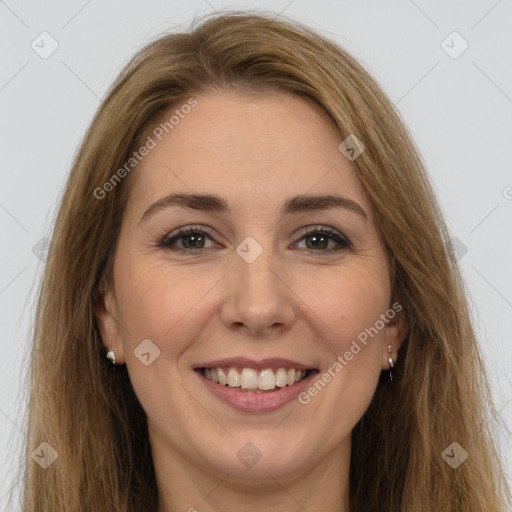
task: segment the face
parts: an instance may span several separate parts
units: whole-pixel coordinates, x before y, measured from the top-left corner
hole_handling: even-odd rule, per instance
[[[381,370],[388,369],[388,356],[395,358],[406,331],[396,307],[391,313],[391,286],[386,257],[375,227],[371,207],[359,181],[355,167],[338,149],[341,139],[317,105],[295,96],[277,91],[248,98],[226,91],[196,96],[197,103],[161,141],[152,134],[155,144],[134,172],[114,264],[114,288],[103,288],[105,309],[97,312],[103,343],[114,350],[117,364],[126,364],[134,390],[147,415],[153,454],[160,460],[186,461],[187,467],[207,473],[230,473],[242,482],[256,482],[272,475],[284,483],[324,463],[333,468],[350,452],[350,433],[372,400]],[[213,197],[186,199],[189,194]]]

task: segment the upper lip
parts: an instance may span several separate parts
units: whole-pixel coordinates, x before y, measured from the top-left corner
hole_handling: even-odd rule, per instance
[[[246,368],[250,368],[258,370],[275,367],[276,368],[291,368],[299,370],[311,370],[315,368],[311,365],[306,365],[290,359],[282,358],[271,358],[257,359],[259,360],[243,357],[233,357],[229,358],[226,358],[209,361],[195,365],[195,369],[204,368],[235,367]]]

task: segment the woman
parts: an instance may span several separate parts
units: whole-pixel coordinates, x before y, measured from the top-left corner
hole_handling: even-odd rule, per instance
[[[336,45],[295,22],[246,13],[234,13],[208,18],[190,32],[163,36],[137,54],[119,76],[96,115],[77,156],[59,210],[40,297],[35,331],[24,506],[26,511],[216,511],[295,510],[364,511],[503,511],[509,494],[490,431],[494,412],[456,261],[449,247],[447,230],[418,153],[391,103],[364,69]]]

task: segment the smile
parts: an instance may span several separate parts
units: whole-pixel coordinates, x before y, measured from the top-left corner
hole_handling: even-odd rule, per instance
[[[308,375],[309,370],[299,370],[292,368],[280,368],[276,369],[268,368],[260,370],[252,368],[245,368],[241,369],[232,367],[228,368],[216,367],[218,368],[204,368],[201,370],[205,378],[221,385],[240,391],[261,393],[268,392],[272,392],[280,388],[291,386],[300,381]]]
[[[206,389],[222,402],[229,405],[236,410],[254,413],[261,413],[274,411],[297,399],[300,393],[309,386],[314,376],[319,373],[317,369],[309,367],[298,362],[285,359],[268,359],[257,361],[245,358],[231,358],[200,364],[193,369]]]

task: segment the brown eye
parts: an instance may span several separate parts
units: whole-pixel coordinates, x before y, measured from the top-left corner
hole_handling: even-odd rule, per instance
[[[185,235],[178,238],[178,239],[182,238],[182,243],[185,248],[192,249],[203,248],[204,242],[204,235],[200,233],[194,233],[196,234]]]
[[[188,227],[182,228],[170,234],[164,236],[159,243],[160,247],[173,251],[177,251],[188,254],[209,248],[205,246],[207,239],[212,239],[208,234],[194,226],[190,226]]]
[[[312,254],[319,256],[352,248],[351,242],[345,237],[332,228],[324,226],[308,228],[302,235],[301,241],[305,241],[306,247],[303,249]],[[207,247],[206,244],[208,239],[213,241],[210,235],[197,227],[193,226],[188,226],[166,235],[162,238],[158,245],[163,248],[189,255],[210,248],[219,246],[214,245]]]
[[[301,239],[306,241],[306,250],[311,253],[319,253],[332,252],[351,248],[352,246],[351,242],[346,238],[333,229],[328,227],[314,227],[308,229],[303,235]],[[329,242],[333,243],[329,249]]]

